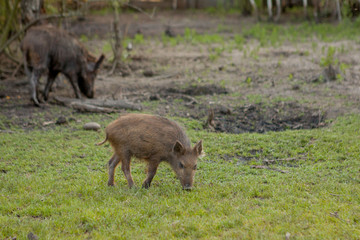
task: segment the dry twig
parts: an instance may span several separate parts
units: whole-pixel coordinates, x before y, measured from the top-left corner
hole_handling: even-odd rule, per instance
[[[330,212],[330,215],[344,222],[349,222],[339,217],[339,215],[337,211],[334,212],[332,212],[334,213]]]

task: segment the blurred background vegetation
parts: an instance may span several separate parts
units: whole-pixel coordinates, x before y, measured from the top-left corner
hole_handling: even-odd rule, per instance
[[[120,13],[126,11],[136,11],[152,16],[156,11],[160,11],[164,9],[181,11],[191,9],[200,9],[210,14],[237,14],[239,17],[239,24],[242,16],[256,17],[260,21],[276,21],[280,19],[283,23],[296,20],[296,22],[316,22],[325,21],[329,22],[348,21],[354,21],[359,15],[360,0],[274,0],[270,1],[266,0],[45,0],[2,0],[0,3],[0,60],[1,66],[4,59],[12,64],[21,72],[21,59],[19,51],[19,44],[26,30],[33,25],[52,22],[60,26],[63,19],[76,18],[82,21],[86,16],[95,15],[112,15],[114,23],[113,29],[118,29],[120,24],[116,24],[119,18]],[[121,52],[121,49],[117,49],[113,46],[114,55],[116,60],[116,52]],[[289,17],[280,18],[280,13],[290,15],[293,17]],[[114,36],[115,40],[121,41],[121,36]],[[0,67],[0,74],[4,71],[9,71]],[[337,7],[336,3],[340,4],[340,12]],[[307,7],[303,8],[306,1]],[[272,13],[277,16],[273,18]]]

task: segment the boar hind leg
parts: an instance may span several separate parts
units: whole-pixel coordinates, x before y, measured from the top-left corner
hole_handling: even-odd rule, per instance
[[[48,99],[49,92],[55,80],[57,75],[58,75],[58,72],[56,71],[49,71],[47,82],[43,93],[44,99],[46,102]]]
[[[117,155],[115,154],[114,154],[113,155],[109,161],[108,164],[109,167],[112,165],[113,161],[117,159]]]
[[[41,74],[38,73],[34,71],[35,72],[32,72],[30,79],[30,84],[31,98],[34,103],[36,106],[40,106],[37,96],[38,81],[41,75]]]
[[[150,187],[152,180],[156,173],[159,163],[157,162],[152,162],[148,164],[147,175],[146,179],[145,180],[142,185],[142,187],[147,189],[148,188]]]
[[[120,158],[115,154],[114,154],[109,161],[108,166],[109,164],[109,174],[108,185],[110,186],[114,186],[114,178],[115,170],[120,161]]]

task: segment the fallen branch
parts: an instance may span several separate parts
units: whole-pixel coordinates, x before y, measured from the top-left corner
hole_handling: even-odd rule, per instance
[[[134,5],[127,3],[126,3],[123,5],[134,9],[144,14],[150,18],[150,19],[154,19],[153,18],[155,14],[156,8],[153,8],[153,11],[151,15],[146,12],[140,8]]]
[[[81,112],[85,112],[100,113],[112,113],[117,111],[114,109],[109,108],[99,107],[92,105],[87,104],[78,102],[72,102],[69,106],[72,108],[77,110]]]
[[[23,66],[22,63],[19,63],[13,72],[11,76],[13,79],[19,71],[22,66]]]
[[[86,103],[80,99],[72,99],[59,97],[55,97],[56,102],[68,107],[70,107],[81,112],[103,113],[112,113],[117,111],[115,109],[100,107],[92,105]],[[47,122],[43,124],[46,125],[54,123],[52,122]]]
[[[160,80],[165,79],[176,76],[180,73],[178,72],[174,72],[176,73],[171,73],[155,77],[151,78],[152,81],[156,80]]]
[[[20,64],[20,62],[12,56],[10,55],[11,54],[6,51],[4,51],[5,56],[10,60],[16,64]]]
[[[55,97],[55,100],[60,103],[65,105],[68,106],[79,108],[84,107],[85,110],[86,108],[91,109],[91,107],[90,106],[103,108],[114,109],[123,109],[140,110],[143,108],[139,105],[122,100],[108,100],[88,99],[75,99],[60,97]]]

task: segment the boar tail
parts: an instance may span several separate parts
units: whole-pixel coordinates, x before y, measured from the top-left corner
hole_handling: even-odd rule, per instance
[[[94,144],[97,146],[99,146],[105,143],[108,139],[108,135],[106,133],[106,138],[101,142]]]

